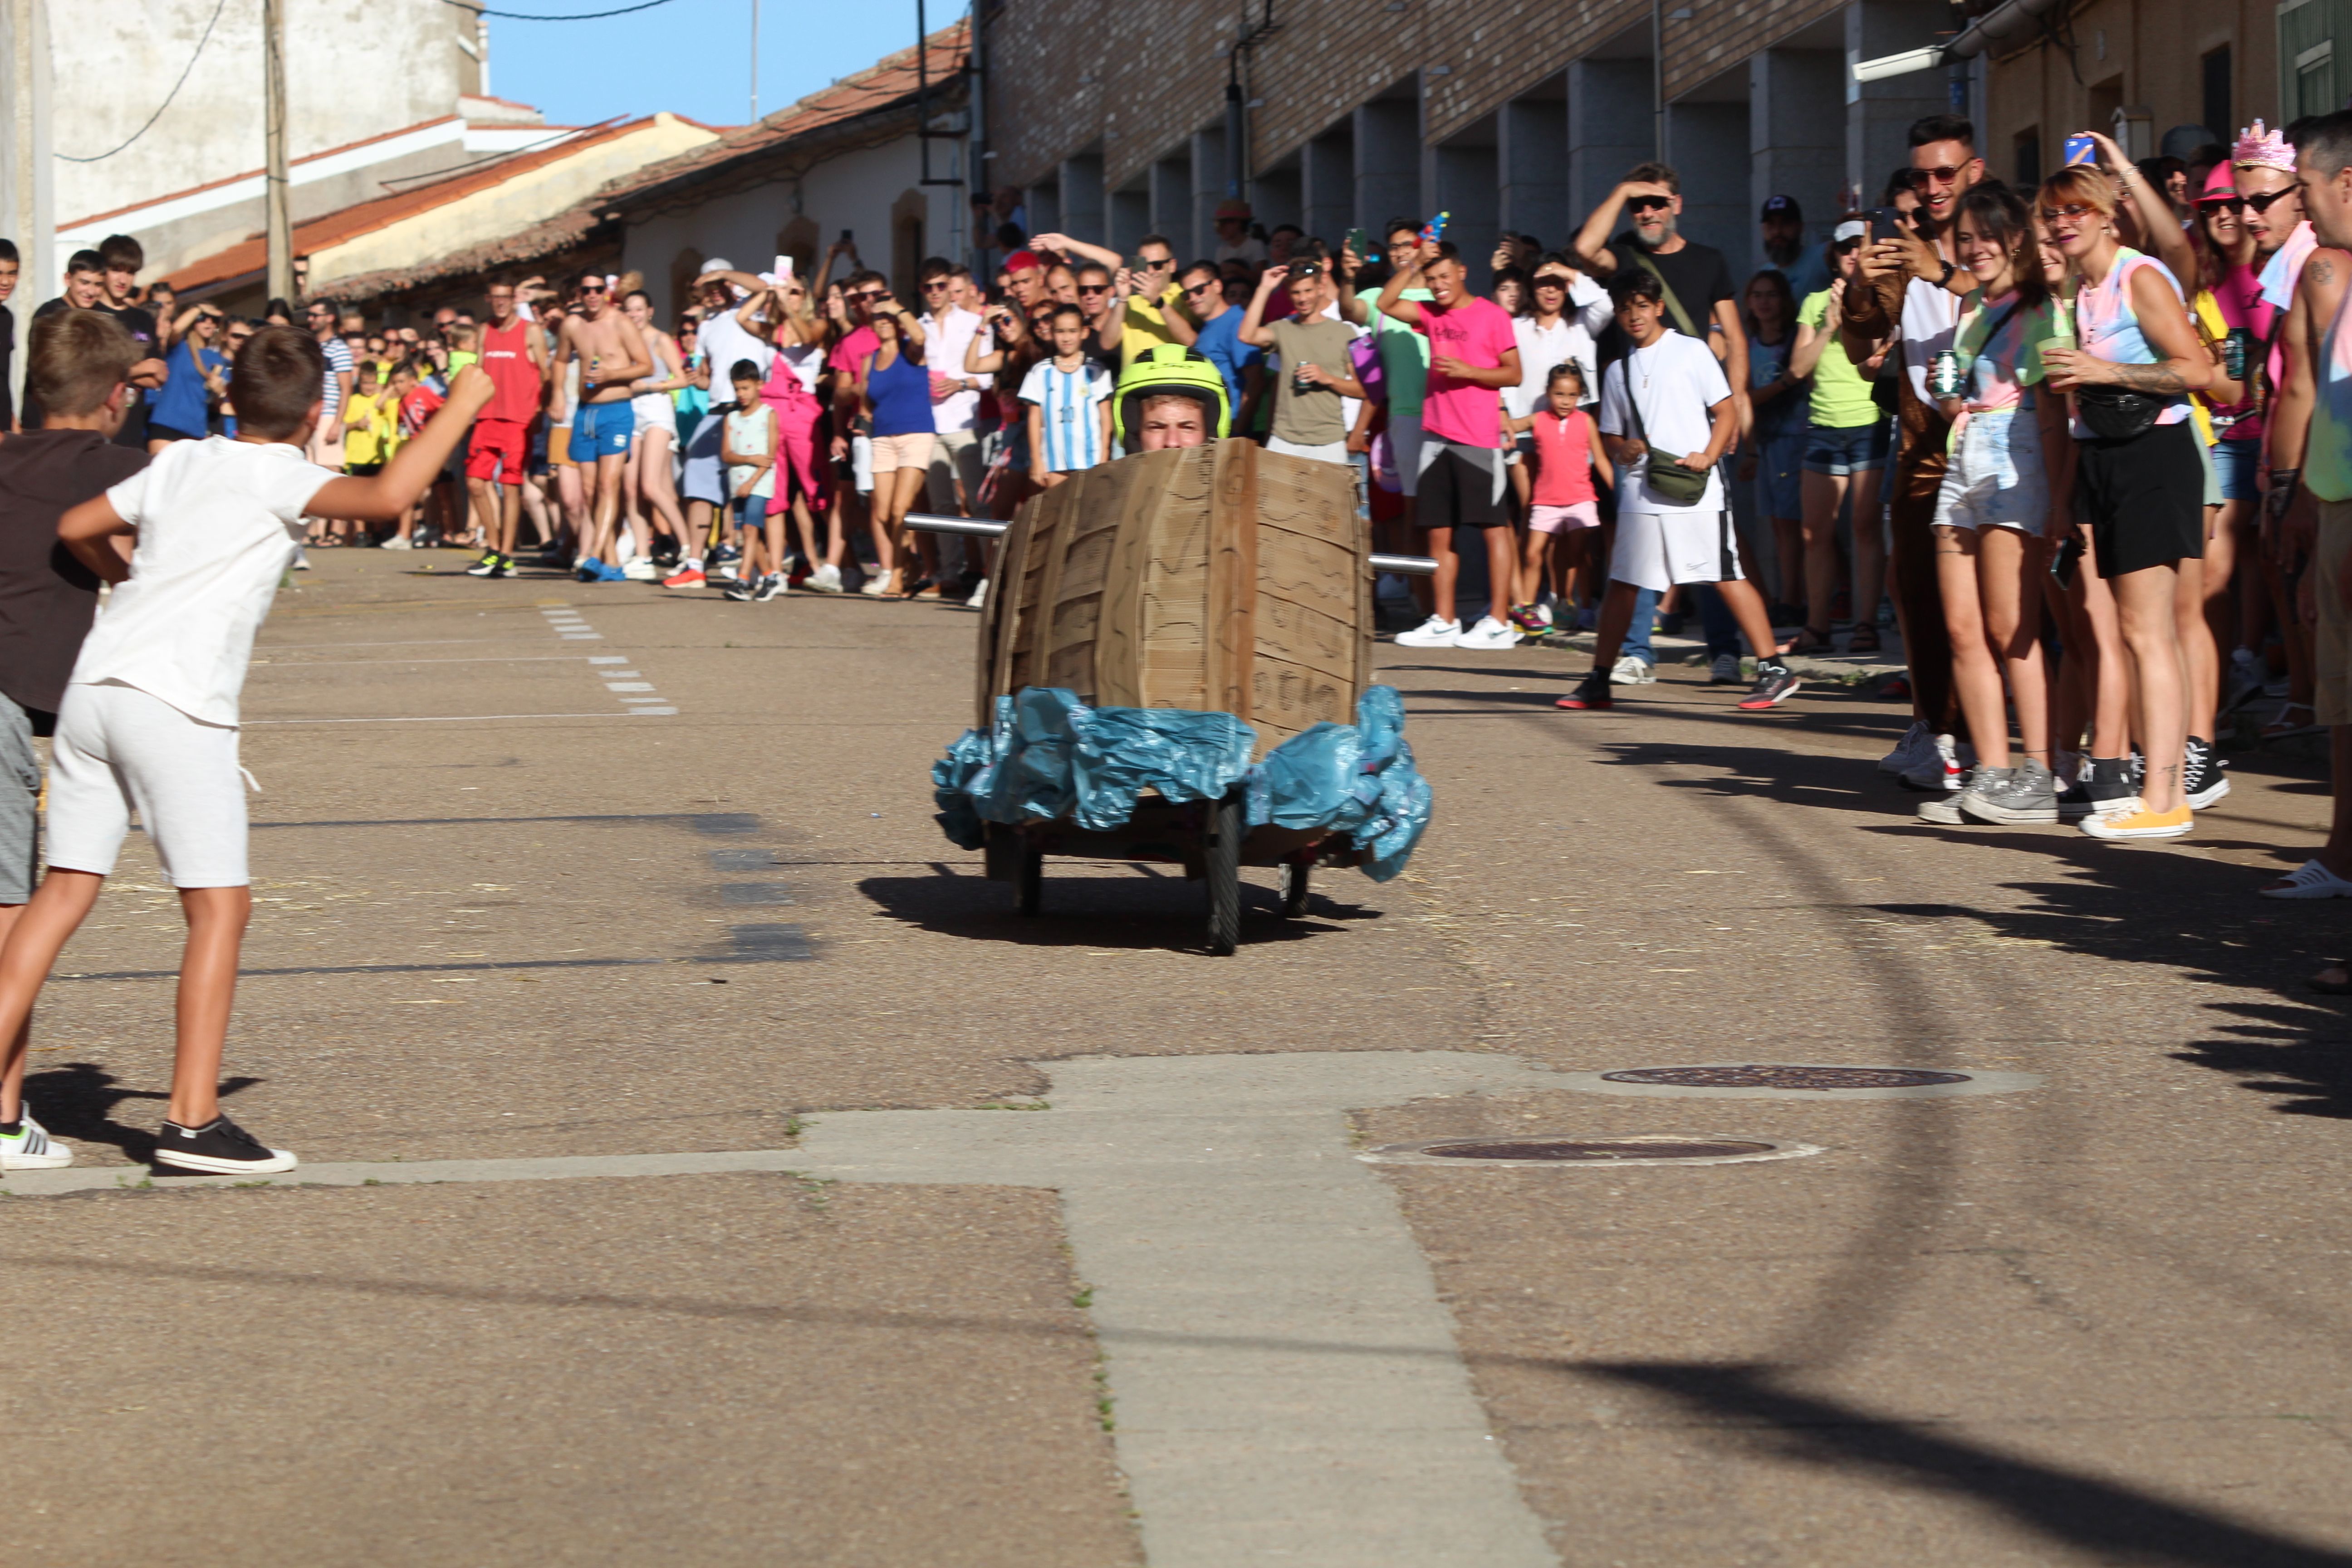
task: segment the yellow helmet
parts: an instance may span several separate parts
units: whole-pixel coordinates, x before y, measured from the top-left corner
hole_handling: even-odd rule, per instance
[[[1140,439],[1140,407],[1145,397],[1170,395],[1190,396],[1202,403],[1205,426],[1213,440],[1229,434],[1231,412],[1226,384],[1215,363],[1192,347],[1169,343],[1156,345],[1137,356],[1118,379],[1113,403],[1115,441],[1122,452],[1133,452]]]

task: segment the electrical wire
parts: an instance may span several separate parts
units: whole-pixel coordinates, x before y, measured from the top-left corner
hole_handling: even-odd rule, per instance
[[[643,0],[640,4],[594,13],[547,16],[496,10],[467,3],[464,0],[444,0],[445,4],[478,16],[504,19],[562,22],[599,19],[643,11],[671,3],[671,0]]]
[[[122,143],[106,153],[86,158],[59,153],[53,155],[59,160],[82,163],[92,163],[112,157],[133,144],[152,128],[172,103],[193,72],[225,8],[226,0],[218,0],[214,13],[205,28],[187,66],[163,102],[140,129]]]

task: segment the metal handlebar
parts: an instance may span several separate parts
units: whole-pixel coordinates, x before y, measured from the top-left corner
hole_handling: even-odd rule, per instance
[[[925,513],[909,513],[903,519],[908,529],[927,532],[996,539],[1006,532],[1009,525],[996,521]],[[1373,571],[1412,576],[1433,575],[1437,563],[1433,559],[1421,556],[1375,553],[1367,558]]]

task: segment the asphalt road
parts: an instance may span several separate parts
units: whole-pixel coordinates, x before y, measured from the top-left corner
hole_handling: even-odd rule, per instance
[[[30,1103],[110,1186],[7,1181],[0,1297],[12,1330],[11,1537],[30,1556],[95,1563],[146,1559],[173,1537],[295,1563],[913,1564],[1518,1563],[2352,1565],[2350,1029],[2300,977],[2352,942],[2341,907],[2265,904],[2252,889],[2308,850],[2327,800],[2309,763],[2242,755],[2233,795],[2178,844],[2105,847],[2065,829],[1927,829],[1874,768],[1906,716],[1842,688],[1751,716],[1685,668],[1601,715],[1553,710],[1583,655],[1381,650],[1439,809],[1412,870],[1391,885],[1324,872],[1307,919],[1286,923],[1260,871],[1234,958],[1197,953],[1198,889],[1147,868],[1054,863],[1034,921],[930,823],[928,765],[971,716],[969,612],[804,597],[745,606],[638,585],[463,579],[459,556],[327,552],[279,598],[246,696],[258,910],[228,1058],[235,1114],[346,1184],[164,1190],[137,1164],[162,1110],[178,916],[136,844],[37,1018]],[[1667,1098],[1599,1092],[1580,1072],[1698,1063],[1825,1063],[2032,1075],[2004,1092],[1919,1098]],[[1820,1151],[1752,1164],[1538,1169],[1364,1163],[1355,1154],[1413,1139],[1531,1134],[1729,1136]],[[1397,1522],[1331,1504],[1437,1465],[1461,1477]]]

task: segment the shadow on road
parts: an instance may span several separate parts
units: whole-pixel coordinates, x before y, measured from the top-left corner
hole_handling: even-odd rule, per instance
[[[27,1074],[24,1089],[26,1104],[36,1106],[42,1123],[52,1134],[70,1141],[114,1146],[133,1161],[145,1164],[151,1159],[157,1140],[154,1131],[116,1121],[112,1112],[126,1100],[167,1101],[167,1091],[122,1088],[114,1075],[95,1063],[68,1063]],[[255,1077],[234,1077],[223,1079],[218,1091],[224,1100],[263,1080]]]
[[[1013,887],[940,864],[931,877],[872,877],[859,881],[858,889],[887,914],[929,931],[971,939],[1031,946],[1143,950],[1195,948],[1204,941],[1204,892],[1175,869],[1134,864],[1047,858],[1040,913],[1026,918],[1014,912]],[[1300,941],[1340,931],[1348,921],[1381,919],[1382,911],[1320,890],[1355,872],[1325,872],[1302,920],[1281,919],[1279,893],[1273,888],[1244,880],[1242,942],[1246,946]]]
[[[1561,1367],[1642,1386],[1677,1400],[1694,1414],[1738,1427],[1764,1428],[1777,1450],[1801,1462],[1848,1470],[1862,1468],[1991,1509],[2055,1542],[2065,1542],[2095,1561],[2176,1565],[2179,1568],[2352,1568],[2352,1553],[2294,1539],[2212,1510],[2175,1502],[2108,1479],[2063,1469],[1989,1447],[1959,1435],[1949,1426],[1889,1421],[1822,1395],[1778,1388],[1769,1369],[1680,1363],[1579,1363]]]

